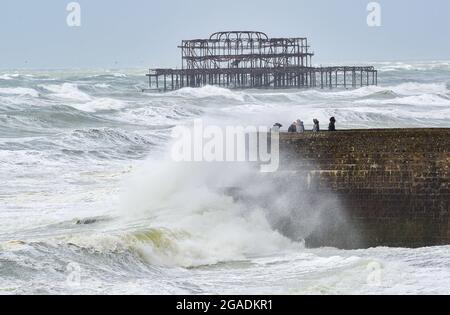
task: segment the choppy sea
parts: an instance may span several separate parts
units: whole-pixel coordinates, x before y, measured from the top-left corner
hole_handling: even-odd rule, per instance
[[[450,246],[417,249],[387,248],[347,251],[330,248],[306,249],[302,241],[282,234],[266,213],[277,213],[280,209],[265,209],[236,201],[212,184],[239,180],[241,172],[197,166],[190,168],[173,165],[164,159],[173,128],[200,118],[212,124],[272,126],[276,121],[286,125],[300,117],[310,129],[314,117],[325,123],[331,115],[336,117],[340,128],[450,127],[450,62],[392,62],[378,63],[380,86],[350,90],[262,90],[234,91],[216,87],[189,88],[167,93],[141,93],[146,86],[145,70],[2,70],[0,76],[0,294],[450,294]]]

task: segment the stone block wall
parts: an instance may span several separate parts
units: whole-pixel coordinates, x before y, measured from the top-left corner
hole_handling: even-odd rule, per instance
[[[304,183],[297,188],[319,196],[335,195],[338,199],[346,224],[325,224],[309,235],[306,242],[310,246],[333,246],[343,248],[355,248],[381,246],[402,247],[417,247],[450,244],[450,129],[391,129],[387,130],[350,130],[346,131],[296,134],[282,134],[280,139],[281,163],[280,171],[271,176]],[[327,212],[328,220],[336,221]]]

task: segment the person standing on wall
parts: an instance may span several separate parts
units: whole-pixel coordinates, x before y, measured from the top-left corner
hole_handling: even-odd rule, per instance
[[[332,132],[336,131],[336,126],[335,128],[336,121],[335,117],[331,117],[330,120],[330,122],[328,130]]]
[[[296,123],[297,131],[297,133],[304,133],[305,131],[305,129],[303,121],[302,122],[299,118]]]
[[[293,122],[289,128],[288,131],[290,133],[297,133],[297,123],[295,122]]]
[[[320,124],[318,119],[314,119],[313,122],[314,123],[313,132],[319,132],[320,130]]]

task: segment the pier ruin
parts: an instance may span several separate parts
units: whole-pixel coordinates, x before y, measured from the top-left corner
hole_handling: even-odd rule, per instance
[[[373,66],[342,66],[314,67],[312,61],[314,54],[311,50],[307,38],[269,38],[265,33],[249,31],[234,31],[230,32],[218,32],[213,34],[207,39],[183,40],[180,46],[182,59],[182,69],[151,69],[147,75],[149,80],[149,90],[168,91],[180,89],[186,87],[201,87],[207,85],[218,86],[233,89],[253,89],[322,88],[354,88],[378,84],[378,72]]]

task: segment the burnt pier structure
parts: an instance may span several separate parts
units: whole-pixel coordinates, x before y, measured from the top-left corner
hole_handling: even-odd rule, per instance
[[[182,69],[150,69],[148,76],[149,80],[149,90],[167,91],[180,89],[186,87],[200,87],[208,85],[239,89],[259,88],[276,89],[299,88],[354,88],[378,84],[378,72],[373,66],[341,66],[319,67],[313,66],[312,61],[314,54],[310,49],[307,38],[269,38],[264,32],[234,31],[232,32],[220,32],[212,34],[209,39],[183,40],[180,46],[182,58]]]

